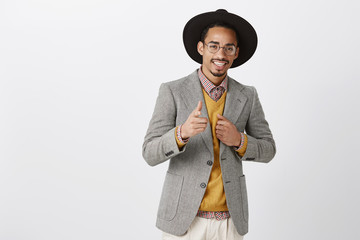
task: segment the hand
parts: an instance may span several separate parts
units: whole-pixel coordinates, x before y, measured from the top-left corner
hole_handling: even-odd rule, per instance
[[[199,101],[197,106],[189,116],[185,123],[182,125],[181,130],[181,137],[184,139],[194,136],[202,132],[206,129],[208,121],[208,119],[203,117],[199,117],[201,114],[202,105],[202,101]]]
[[[216,137],[222,142],[228,146],[234,146],[239,147],[240,145],[241,139],[241,135],[238,131],[235,125],[226,118],[223,116],[219,114],[217,114],[218,120],[216,124]]]

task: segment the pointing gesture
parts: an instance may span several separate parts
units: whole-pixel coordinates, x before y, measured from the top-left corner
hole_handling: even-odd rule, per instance
[[[201,113],[202,105],[202,101],[199,101],[197,106],[189,116],[185,123],[182,125],[181,130],[181,137],[184,139],[194,136],[204,131],[206,128],[208,121],[208,119],[204,117],[200,117]]]

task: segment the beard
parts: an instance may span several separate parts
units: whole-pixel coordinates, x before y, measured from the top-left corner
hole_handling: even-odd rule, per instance
[[[226,73],[227,72],[219,73],[215,73],[211,71],[210,72],[211,74],[216,77],[221,77],[225,75]]]

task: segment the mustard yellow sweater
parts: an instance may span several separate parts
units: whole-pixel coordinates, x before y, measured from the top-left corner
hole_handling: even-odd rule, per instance
[[[221,168],[219,158],[219,149],[220,151],[219,139],[217,139],[215,131],[216,125],[217,119],[218,121],[217,114],[222,115],[224,108],[226,96],[226,91],[217,102],[211,99],[203,89],[203,93],[211,127],[213,139],[214,159],[212,169],[207,187],[202,201],[199,210],[206,211],[228,211],[224,189],[223,184]],[[244,155],[246,150],[247,144],[247,137],[245,134],[244,144],[242,148],[237,150],[238,154],[242,156]],[[176,129],[175,131],[175,138],[180,149],[185,145],[179,142],[176,136]]]
[[[215,131],[217,119],[217,114],[223,115],[223,113],[226,96],[226,92],[222,95],[220,99],[216,102],[210,98],[203,88],[203,93],[207,110],[208,112],[209,120],[212,132],[213,139],[214,159],[212,169],[207,187],[202,201],[199,210],[206,211],[228,211],[222,179],[222,175],[219,158],[219,152],[220,150],[219,141],[216,136]]]

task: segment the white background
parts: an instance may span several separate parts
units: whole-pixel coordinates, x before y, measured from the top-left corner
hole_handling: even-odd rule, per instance
[[[189,74],[199,66],[188,57],[182,44],[182,30],[188,20],[199,13],[225,8],[247,19],[256,29],[259,39],[258,49],[253,58],[243,66],[229,71],[229,75],[244,84],[256,87],[277,145],[277,156],[268,164],[245,162],[244,166],[247,179],[250,208],[250,228],[246,240],[359,239],[360,190],[359,185],[359,72],[359,4],[354,0],[304,0],[194,1],[144,1],[74,0],[51,1],[39,0],[14,0],[0,2],[0,240],[117,239],[160,239],[161,232],[155,227],[156,214],[167,163],[151,168],[144,161],[141,154],[142,143],[154,106],[160,84]]]

